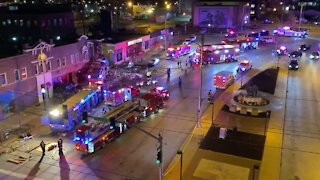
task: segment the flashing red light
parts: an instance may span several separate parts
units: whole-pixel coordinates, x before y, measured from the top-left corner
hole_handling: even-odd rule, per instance
[[[246,41],[249,42],[251,40],[247,38]]]
[[[82,132],[82,130],[80,129],[76,130],[79,132]]]
[[[75,149],[80,150],[80,147],[78,146],[75,147],[77,148]]]

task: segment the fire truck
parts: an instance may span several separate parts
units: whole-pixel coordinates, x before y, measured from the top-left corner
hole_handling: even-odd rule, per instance
[[[239,55],[240,50],[237,45],[220,44],[218,45],[207,45],[203,47],[202,58],[202,63],[205,64],[221,63],[228,62],[236,62]],[[194,62],[198,64],[200,63],[201,59],[201,49],[199,48],[197,48],[196,55],[194,59]]]
[[[99,149],[106,147],[107,143],[108,143],[118,137],[126,131],[136,123],[140,121],[140,119],[148,116],[153,113],[157,113],[160,109],[164,107],[163,100],[161,96],[157,94],[153,93],[143,94],[136,102],[129,101],[123,104],[109,112],[105,114],[101,117],[93,117],[94,121],[83,125],[79,127],[76,131],[74,135],[73,141],[75,142],[75,149],[82,152],[87,153],[92,153]]]
[[[247,50],[253,49],[257,49],[259,44],[259,38],[258,40],[254,38],[247,37],[247,38],[230,39],[226,39],[221,41],[222,44],[229,45],[238,45],[240,49]]]
[[[95,62],[90,65],[89,70],[87,74],[88,82],[89,80],[89,85],[102,85],[103,83],[104,78],[106,75],[106,65],[102,62]]]
[[[192,46],[185,44],[181,44],[183,45],[174,46],[170,46],[167,50],[167,57],[177,58],[179,57],[187,54],[190,53],[191,47]]]
[[[92,108],[96,107],[99,103],[103,101],[103,97],[101,91],[100,86],[93,86],[85,88],[65,101],[65,102],[58,106],[56,108],[49,112],[48,116],[42,116],[41,118],[42,124],[50,125],[51,131],[68,131],[72,129],[81,122],[82,118],[82,112],[89,112]]]

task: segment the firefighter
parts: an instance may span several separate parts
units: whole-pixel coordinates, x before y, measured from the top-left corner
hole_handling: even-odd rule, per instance
[[[59,137],[58,142],[59,155],[63,155],[63,139],[62,141],[61,137]]]
[[[46,155],[45,154],[45,144],[43,140],[40,142],[40,146],[42,150],[42,156]]]
[[[213,91],[209,90],[208,95],[208,101],[210,101],[212,97],[212,92]]]

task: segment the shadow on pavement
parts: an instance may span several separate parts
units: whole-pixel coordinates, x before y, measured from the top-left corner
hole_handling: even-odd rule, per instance
[[[36,175],[40,169],[40,165],[42,161],[44,156],[43,155],[31,170],[28,174],[26,178],[24,179],[27,180],[33,179],[37,176]]]
[[[242,86],[245,87],[248,85],[254,85],[258,86],[258,90],[264,92],[271,94],[274,94],[276,86],[277,79],[279,70],[276,68],[269,68],[271,69],[266,69],[266,70],[260,73],[254,77],[248,82],[244,85]]]
[[[70,178],[70,168],[66,159],[64,155],[60,155],[59,163],[60,171],[60,178],[65,180],[69,180]]]

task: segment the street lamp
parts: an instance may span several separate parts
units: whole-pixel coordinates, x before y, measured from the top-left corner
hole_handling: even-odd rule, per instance
[[[171,5],[166,2],[168,1],[165,1],[166,8],[165,19],[165,47],[164,48],[166,52],[167,46],[167,27],[166,23],[167,15],[167,10],[170,10],[171,6]]]
[[[202,70],[203,54],[204,39],[204,35],[202,33],[201,36],[201,45],[198,45],[200,44],[193,42],[200,47],[200,61],[199,65],[200,69],[200,85],[198,95],[198,100],[197,117],[197,128],[200,128],[201,126],[201,107],[202,97],[201,99],[202,95]]]
[[[43,86],[41,89],[42,96],[43,98],[44,106],[45,112],[46,110],[46,97],[45,99],[46,90]]]
[[[182,169],[183,165],[182,167],[183,159],[183,153],[180,149],[178,152],[177,150],[177,154],[181,155],[180,156],[180,180],[182,180]]]

